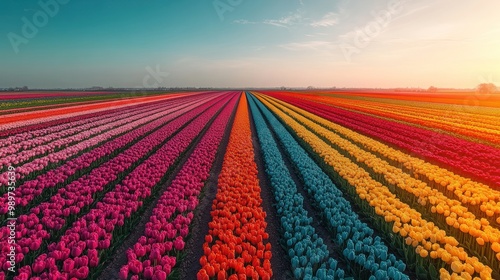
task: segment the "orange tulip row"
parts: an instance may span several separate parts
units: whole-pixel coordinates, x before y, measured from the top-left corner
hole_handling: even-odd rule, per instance
[[[449,270],[453,263],[458,264],[472,272],[471,276],[479,276],[484,279],[491,279],[492,269],[480,262],[478,258],[469,256],[454,237],[449,236],[432,222],[423,219],[421,213],[412,208],[408,204],[404,203],[384,185],[372,178],[369,173],[333,148],[314,133],[276,107],[271,98],[265,98],[258,94],[259,99],[290,127],[324,162],[328,167],[333,169],[334,173],[347,184],[343,186],[364,205],[369,208],[385,222],[385,232],[389,234],[390,229],[403,238],[411,237],[415,253],[422,258],[438,259],[442,262],[435,262],[441,266],[446,265]],[[418,244],[426,250],[427,254],[419,248]],[[472,265],[473,271],[469,270]]]
[[[254,160],[254,153],[252,144],[249,114],[245,94],[243,94],[239,103],[226,152],[221,172],[218,179],[218,191],[212,206],[212,220],[209,224],[209,231],[205,238],[203,246],[204,254],[200,260],[202,268],[198,273],[198,279],[208,279],[212,278],[223,279],[270,279],[272,275],[271,262],[271,246],[268,242],[269,235],[266,231],[265,213],[261,205],[262,201],[260,193],[259,181],[257,177],[257,166]]]

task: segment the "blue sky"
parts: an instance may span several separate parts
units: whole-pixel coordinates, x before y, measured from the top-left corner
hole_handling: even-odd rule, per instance
[[[483,2],[463,0],[420,1],[390,0],[358,1],[352,0],[275,0],[271,1],[255,0],[99,0],[78,1],[74,0],[1,0],[0,5],[0,66],[0,87],[23,86],[42,88],[103,86],[126,87],[160,86],[265,87],[269,86],[368,87],[428,87],[432,85],[443,87],[473,87],[483,81],[500,82],[500,24],[499,18],[500,1]],[[44,2],[50,9],[42,8]]]

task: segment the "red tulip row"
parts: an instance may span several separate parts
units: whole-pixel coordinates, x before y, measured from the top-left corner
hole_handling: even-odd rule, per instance
[[[226,152],[221,172],[218,179],[218,191],[212,205],[212,220],[209,224],[209,230],[203,245],[204,255],[200,260],[202,268],[197,275],[197,279],[207,279],[216,277],[220,279],[245,279],[249,277],[253,279],[270,279],[272,275],[270,260],[271,256],[270,245],[267,240],[269,236],[266,230],[267,224],[265,220],[266,214],[261,206],[262,200],[260,196],[261,191],[257,175],[257,166],[254,160],[254,153],[252,143],[248,108],[246,97],[243,93],[239,103]]]
[[[16,203],[17,207],[25,207],[41,194],[47,189],[52,188],[66,181],[69,177],[79,173],[80,171],[103,162],[111,155],[115,154],[138,139],[144,137],[157,128],[177,117],[191,110],[200,105],[203,100],[193,101],[182,104],[175,103],[180,107],[173,109],[166,108],[164,112],[160,114],[156,114],[150,118],[143,119],[143,121],[147,121],[156,117],[160,116],[159,118],[145,125],[130,131],[119,137],[105,143],[97,148],[83,154],[76,158],[65,163],[57,168],[39,176],[33,180],[27,181],[18,186],[15,191]],[[7,213],[8,194],[4,194],[0,199],[0,215]],[[19,210],[15,212],[19,213]]]
[[[17,241],[15,245],[17,254],[22,262],[23,255],[38,250],[43,240],[51,239],[51,235],[56,235],[63,227],[68,226],[71,219],[75,219],[81,211],[89,208],[102,193],[106,191],[107,186],[114,181],[119,180],[125,170],[132,168],[134,164],[164,142],[169,137],[173,135],[185,124],[193,120],[201,113],[211,107],[224,97],[220,97],[204,104],[181,116],[141,140],[128,149],[77,180],[72,182],[59,190],[49,201],[32,208],[29,214],[18,216],[19,225],[16,232]],[[8,227],[3,227],[0,232],[4,236],[0,236],[0,244],[2,244],[2,254],[0,258],[1,262],[6,255],[8,241],[7,237]],[[168,143],[173,142],[169,139]]]
[[[128,234],[133,225],[127,224],[144,205],[154,192],[158,190],[159,184],[178,158],[201,132],[228,100],[227,95],[214,105],[209,107],[195,119],[163,145],[152,155],[139,165],[131,172],[111,191],[105,194],[104,198],[88,213],[76,221],[65,233],[58,242],[49,244],[47,254],[43,254],[36,259],[31,266],[28,265],[20,268],[16,280],[28,277],[35,279],[53,279],[58,276],[62,279],[86,279],[92,274],[91,270],[99,265],[106,253],[113,245],[113,241]]]
[[[488,184],[493,188],[500,189],[500,170],[498,166],[500,159],[500,151],[490,146],[468,141],[432,131],[385,120],[337,108],[296,97],[291,94],[282,94],[270,93],[269,95],[280,99],[322,117],[346,127],[395,146],[407,152],[417,155],[421,158],[438,164],[455,172]]]
[[[54,153],[52,153],[42,157],[34,159],[34,160],[16,168],[15,172],[18,180],[26,178],[30,179],[32,173],[42,170],[50,164],[54,164],[66,160],[70,157],[77,155],[83,151],[96,146],[107,141],[111,138],[124,133],[133,128],[155,119],[165,114],[165,112],[160,112],[143,119],[139,119],[131,123],[109,130],[94,137],[85,140],[77,144]],[[0,175],[0,186],[6,185],[8,181],[6,177],[6,173],[5,172]],[[15,165],[18,163],[14,162],[11,164]],[[174,107],[172,111],[177,110]]]
[[[238,100],[235,96],[214,121],[184,165],[158,202],[146,227],[144,234],[134,246],[127,251],[128,263],[120,269],[120,279],[165,279],[163,275],[169,276],[176,262],[176,254],[183,250],[185,239],[189,232],[189,226],[193,217],[193,213],[198,204],[198,197],[208,177],[220,143],[225,131],[230,117]]]

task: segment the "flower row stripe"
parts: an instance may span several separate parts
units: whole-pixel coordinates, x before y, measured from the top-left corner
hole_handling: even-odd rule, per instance
[[[222,168],[218,178],[218,187],[216,197],[213,201],[211,215],[212,219],[209,223],[209,231],[203,244],[204,256],[199,260],[202,267],[197,276],[198,279],[239,279],[246,277],[250,277],[254,279],[270,279],[273,274],[270,262],[271,254],[271,245],[268,241],[269,236],[266,230],[267,224],[265,220],[266,214],[262,207],[261,191],[257,174],[257,166],[254,160],[254,152],[252,143],[248,107],[246,96],[242,94],[237,109],[229,140],[224,157]]]

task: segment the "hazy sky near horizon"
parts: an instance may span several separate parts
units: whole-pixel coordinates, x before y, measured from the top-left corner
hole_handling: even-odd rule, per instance
[[[26,85],[32,88],[55,88],[101,86],[128,87],[160,86],[261,87],[281,86],[356,87],[444,87],[471,88],[482,82],[493,82],[500,86],[500,1],[438,0],[376,0],[372,1],[350,0],[182,0],[85,0],[1,0],[0,5],[0,66],[0,88]]]

